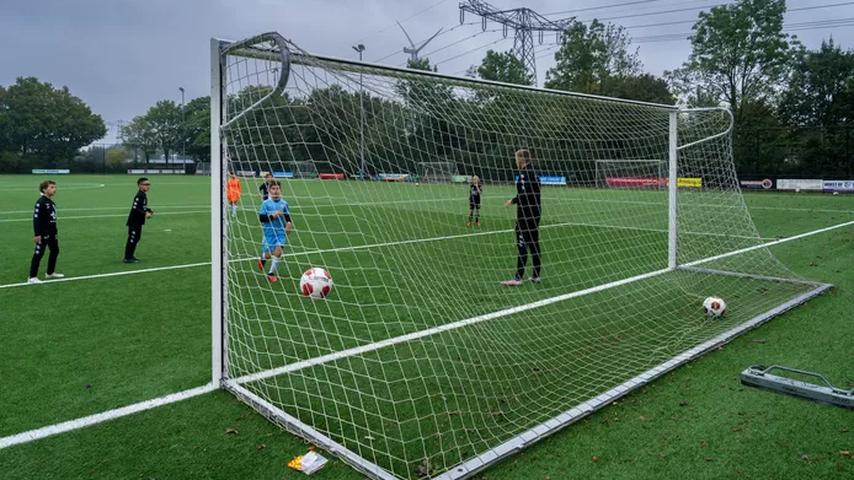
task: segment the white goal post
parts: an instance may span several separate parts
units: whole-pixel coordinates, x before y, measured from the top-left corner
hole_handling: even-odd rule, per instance
[[[212,380],[276,424],[335,455],[372,479],[466,478],[577,421],[669,371],[831,288],[796,276],[772,255],[758,234],[740,192],[732,158],[732,116],[726,108],[692,109],[520,86],[313,55],[273,32],[236,42],[211,39]],[[277,270],[259,259],[263,240],[258,198],[245,198],[236,214],[226,208],[225,180],[234,169],[285,171],[296,164],[308,176],[331,172],[337,181],[278,181],[294,222]],[[543,190],[539,239],[518,245],[511,213],[500,206],[514,195],[514,153],[527,148],[540,175],[565,175],[568,185]],[[527,254],[535,244],[543,259],[543,281],[509,289],[498,284],[515,272],[517,249]],[[480,209],[482,228],[466,227],[468,187],[446,182],[458,172],[478,176],[487,184]],[[297,290],[300,274],[311,266],[329,270],[336,286],[325,300],[305,299]],[[702,315],[702,299],[715,295],[727,299],[727,313],[715,321]],[[365,172],[386,172],[400,178],[421,175],[432,183],[367,181]],[[703,188],[679,188],[679,179],[698,179]],[[250,191],[257,191],[262,178],[242,178]],[[636,179],[653,177],[662,185],[652,188]],[[619,188],[608,188],[607,177],[619,178]]]

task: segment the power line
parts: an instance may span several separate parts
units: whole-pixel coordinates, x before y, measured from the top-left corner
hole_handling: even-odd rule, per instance
[[[424,13],[450,0],[439,0],[439,1],[423,9],[400,21],[402,23],[403,23]],[[353,43],[361,43],[368,38],[384,32],[392,28],[397,24],[395,22],[379,30],[365,36]]]
[[[660,1],[662,0],[637,0],[633,1],[612,4],[600,6],[580,8],[547,13],[543,14],[547,16],[554,15],[563,15],[569,13],[575,13],[588,11],[595,10],[602,10],[610,8],[622,7],[640,4],[651,3]]]

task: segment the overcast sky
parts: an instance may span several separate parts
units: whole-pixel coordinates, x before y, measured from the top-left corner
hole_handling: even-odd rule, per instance
[[[10,85],[18,76],[33,76],[58,86],[66,85],[107,121],[113,139],[116,122],[132,120],[159,99],[181,100],[178,87],[185,87],[187,100],[209,93],[209,38],[214,37],[235,40],[273,29],[310,52],[342,57],[357,57],[351,46],[360,42],[365,45],[364,60],[403,66],[407,57],[401,50],[407,40],[394,21],[399,20],[417,43],[442,28],[443,32],[422,51],[444,73],[462,75],[468,66],[479,63],[487,49],[508,50],[513,46],[512,30],[505,40],[499,26],[490,22],[482,33],[479,18],[467,13],[464,25],[460,25],[459,0],[128,0],[0,0],[0,71],[0,85]],[[507,9],[526,6],[555,19],[574,16],[583,21],[598,18],[625,26],[634,40],[646,70],[657,75],[681,65],[691,50],[686,38],[699,11],[726,2],[721,0],[489,0],[496,8]],[[845,49],[854,49],[854,1],[832,0],[789,0],[785,27],[811,49],[830,36]],[[540,85],[548,68],[553,65],[554,35],[545,35],[543,45],[535,44]]]

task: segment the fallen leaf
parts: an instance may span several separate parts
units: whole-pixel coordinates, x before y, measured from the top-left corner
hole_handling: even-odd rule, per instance
[[[759,344],[763,344],[767,343],[767,340],[765,339],[755,339],[751,342]]]
[[[225,429],[225,433],[228,434],[238,434],[238,431],[235,429],[230,427]]]
[[[684,400],[679,403],[679,406],[684,407],[689,405],[689,402]]]
[[[701,449],[702,448],[707,448],[708,445],[706,441],[705,440],[701,440],[699,445]]]
[[[592,461],[595,462],[596,462],[601,458],[597,455],[593,455],[592,457]]]
[[[713,462],[715,459],[711,457],[706,457],[703,459],[707,462]]]
[[[640,421],[644,422],[648,420],[649,419],[645,416],[642,415],[639,417]]]
[[[852,458],[852,452],[849,450],[843,450],[839,451],[839,453],[840,455],[850,459]]]
[[[265,448],[266,448],[266,444],[262,443],[258,443],[260,444],[256,444],[256,448],[257,450],[261,450]]]

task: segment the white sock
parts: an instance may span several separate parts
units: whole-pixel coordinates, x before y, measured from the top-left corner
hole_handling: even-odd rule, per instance
[[[270,275],[275,275],[280,261],[282,257],[272,256],[271,259],[272,260],[270,269],[268,273]]]
[[[232,205],[232,212],[233,216],[237,216],[237,205]]]

